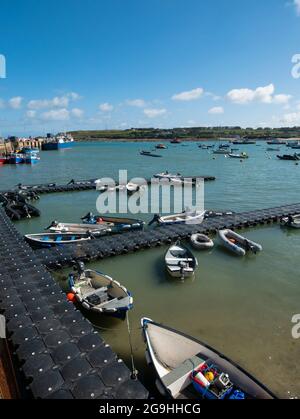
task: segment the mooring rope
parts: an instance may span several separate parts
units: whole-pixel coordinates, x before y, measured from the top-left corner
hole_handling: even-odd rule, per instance
[[[130,349],[131,360],[132,370],[132,378],[133,380],[137,380],[138,371],[137,370],[135,367],[133,351],[131,336],[130,322],[129,317],[129,311],[126,312],[126,317],[128,332],[129,341]]]

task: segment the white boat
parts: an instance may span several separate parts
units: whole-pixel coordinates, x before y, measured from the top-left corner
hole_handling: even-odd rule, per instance
[[[153,175],[154,178],[159,179],[171,179],[182,178],[182,175],[180,173],[176,174],[169,173],[167,170],[166,172],[164,172]]]
[[[237,154],[231,153],[227,155],[231,158],[242,159],[247,159],[250,157],[246,154],[248,153],[242,152],[241,154]]]
[[[282,218],[281,221],[281,225],[294,228],[296,229],[300,229],[300,214],[298,215],[290,216]]]
[[[164,216],[159,215],[155,215],[153,219],[150,223],[150,225],[155,222],[156,222],[161,225],[178,224],[184,224],[182,223],[191,224],[200,224],[204,221],[205,211],[185,211],[185,212],[177,214],[170,215]]]
[[[203,234],[195,234],[191,236],[190,241],[193,247],[198,250],[206,250],[211,249],[214,247],[214,243],[212,239],[211,239],[207,236]]]
[[[32,245],[37,246],[47,247],[75,243],[80,243],[91,239],[93,237],[87,233],[42,233],[40,234],[31,234],[25,235],[25,239]]]
[[[79,224],[73,223],[62,223],[55,221],[53,221],[50,226],[45,229],[55,233],[89,233],[93,235],[103,235],[107,234],[111,232],[114,225],[113,223],[105,223],[93,225],[94,224],[83,224],[77,223]]]
[[[169,248],[165,255],[165,261],[166,267],[168,272],[172,277],[185,279],[192,276],[198,266],[198,263],[196,258],[189,249],[184,246],[179,242]]]
[[[236,254],[240,256],[245,256],[248,251],[255,253],[262,251],[262,246],[240,235],[229,229],[219,230],[219,237],[223,245],[228,249]]]
[[[163,396],[174,399],[229,399],[233,400],[256,399],[276,399],[275,395],[261,383],[235,363],[214,349],[194,338],[163,325],[156,323],[150,319],[142,318],[141,323],[144,339],[146,343],[146,361],[154,368],[157,375],[156,386]]]
[[[127,311],[133,307],[133,299],[129,291],[123,286],[108,275],[88,269],[85,269],[84,265],[81,261],[77,266],[78,272],[69,274],[69,286],[76,299],[85,309],[101,314],[105,314],[123,318],[125,317]]]

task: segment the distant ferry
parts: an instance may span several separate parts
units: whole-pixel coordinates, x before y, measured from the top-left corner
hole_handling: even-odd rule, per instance
[[[65,135],[61,134],[52,139],[49,139],[42,144],[42,150],[45,151],[56,150],[68,148],[72,147],[74,140],[72,136],[70,135]]]

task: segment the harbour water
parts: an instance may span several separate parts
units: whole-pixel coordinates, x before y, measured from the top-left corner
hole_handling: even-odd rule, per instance
[[[299,294],[300,290],[298,260],[300,249],[300,232],[283,229],[278,226],[271,226],[244,231],[246,236],[262,244],[264,250],[261,254],[240,259],[232,255],[217,245],[211,252],[195,252],[199,262],[199,267],[194,279],[182,283],[168,277],[164,269],[164,254],[167,248],[158,248],[92,263],[87,266],[106,272],[121,282],[134,294],[134,308],[130,314],[135,359],[140,379],[153,390],[153,373],[146,365],[144,357],[144,345],[139,327],[140,318],[145,315],[200,339],[227,355],[255,376],[280,397],[300,397],[299,366],[300,341],[292,338],[292,316],[300,312]],[[153,144],[139,143],[81,143],[70,149],[55,152],[42,152],[40,164],[32,166],[0,166],[0,189],[11,188],[19,183],[28,184],[51,182],[64,183],[73,179],[85,179],[107,177],[117,178],[119,169],[127,169],[129,176],[150,177],[155,173],[167,170],[185,175],[215,175],[217,180],[205,184],[205,208],[210,209],[242,211],[299,202],[299,167],[293,162],[276,160],[276,154],[283,154],[287,151],[283,145],[281,153],[266,152],[267,144],[239,146],[240,152],[246,151],[251,157],[241,163],[238,159],[228,159],[221,155],[215,157],[207,151],[199,149],[196,143],[187,143],[187,146],[172,145],[166,150],[158,150],[163,158],[155,159],[140,156],[138,151],[153,148]],[[81,216],[90,211],[95,211],[97,191],[45,195],[35,204],[41,211],[42,217],[18,222],[16,227],[23,233],[40,232],[53,220],[69,222],[79,222]],[[110,319],[99,319],[89,315],[90,320],[99,327],[100,333],[119,355],[130,365],[130,355],[126,322]],[[66,278],[69,270],[54,273],[61,286],[66,288]],[[142,215],[143,219],[150,221],[152,215]]]

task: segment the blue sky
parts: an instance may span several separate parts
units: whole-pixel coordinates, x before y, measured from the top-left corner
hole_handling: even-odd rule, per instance
[[[238,125],[243,126],[275,126],[300,125],[300,78],[292,77],[292,57],[300,52],[300,0],[214,0],[20,0],[2,0],[0,22],[0,52],[6,59],[6,78],[0,78],[0,135],[19,135],[38,134],[73,129],[106,129],[110,128]]]

